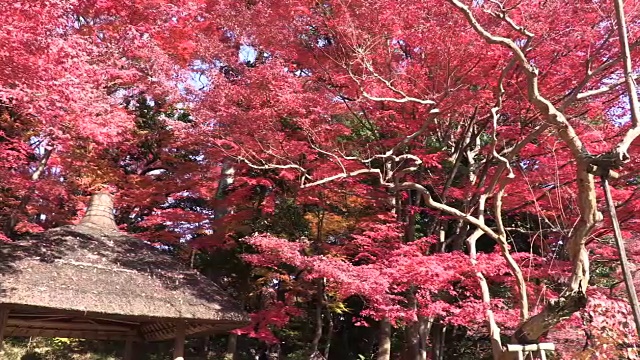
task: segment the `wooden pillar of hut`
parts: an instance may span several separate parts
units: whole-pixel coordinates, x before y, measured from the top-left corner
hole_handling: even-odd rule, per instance
[[[173,356],[174,360],[184,360],[185,336],[186,338],[186,323],[182,321],[176,323],[176,327],[174,347],[174,354]]]
[[[8,309],[0,308],[0,353],[2,353],[3,349],[3,345],[5,330],[7,326],[9,311]]]
[[[134,344],[134,339],[133,337],[129,337],[126,339],[125,346],[123,360],[133,360]]]

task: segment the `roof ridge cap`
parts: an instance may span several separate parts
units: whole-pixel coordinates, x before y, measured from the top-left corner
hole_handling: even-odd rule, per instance
[[[86,213],[81,221],[78,225],[92,225],[103,230],[107,230],[118,231],[118,228],[115,222],[114,213],[113,196],[106,192],[99,192],[92,195]]]

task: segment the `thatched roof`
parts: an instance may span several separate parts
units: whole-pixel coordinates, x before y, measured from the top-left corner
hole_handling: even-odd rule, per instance
[[[0,307],[10,308],[15,321],[64,314],[71,316],[66,321],[71,321],[79,315],[91,317],[93,323],[104,321],[155,328],[147,334],[136,333],[146,339],[164,339],[173,336],[170,330],[159,336],[158,331],[179,320],[186,320],[191,327],[190,334],[214,329],[218,332],[230,330],[245,325],[248,321],[247,316],[233,300],[213,282],[198,273],[187,268],[171,256],[145,242],[120,233],[113,222],[109,198],[100,198],[103,194],[92,199],[93,203],[84,220],[77,226],[65,226],[47,231],[29,239],[0,246]],[[10,314],[8,335],[12,335],[11,330],[12,317]],[[15,335],[23,335],[15,325]]]

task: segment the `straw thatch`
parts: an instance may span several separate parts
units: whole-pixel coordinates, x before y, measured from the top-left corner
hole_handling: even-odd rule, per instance
[[[135,337],[146,340],[162,340],[174,337],[175,323],[187,321],[187,334],[210,332],[224,332],[248,324],[247,316],[232,299],[213,282],[186,267],[164,252],[144,242],[118,232],[111,218],[110,199],[93,197],[94,203],[84,220],[79,225],[56,228],[29,239],[0,246],[0,307],[10,311],[5,336],[47,336],[115,339]]]

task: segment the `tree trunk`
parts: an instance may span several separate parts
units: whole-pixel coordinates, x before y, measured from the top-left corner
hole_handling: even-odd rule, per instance
[[[443,360],[444,358],[445,343],[446,327],[441,323],[435,323],[432,327],[432,353],[431,360]]]
[[[418,323],[419,321],[419,353],[418,360],[427,360],[427,345],[433,322],[433,317],[427,317],[419,316]]]
[[[567,247],[573,267],[569,287],[559,299],[550,301],[542,311],[521,324],[512,337],[512,343],[526,343],[537,342],[540,337],[551,328],[586,306],[587,300],[586,292],[590,275],[589,270],[589,261],[588,252],[585,245],[588,237],[597,222],[602,221],[602,214],[597,209],[594,179],[592,175],[587,172],[588,164],[583,161],[578,161],[577,171],[579,204],[581,214],[569,240]],[[506,354],[502,359],[509,359],[514,357]]]
[[[446,339],[447,327],[443,325],[442,330],[440,337],[440,358],[437,360],[444,360],[445,353],[446,347]]]
[[[549,100],[540,94],[538,83],[539,77],[538,69],[527,59],[525,54],[510,40],[499,36],[495,36],[482,27],[469,7],[459,0],[449,0],[465,17],[470,26],[489,44],[495,44],[509,49],[520,66],[521,72],[526,76],[528,97],[530,102],[540,113],[542,118],[551,126],[555,127],[557,134],[563,141],[571,152],[576,161],[577,198],[580,216],[567,245],[573,267],[570,285],[559,299],[551,302],[538,314],[525,321],[516,331],[512,340],[520,342],[535,341],[544,333],[561,321],[586,305],[586,291],[589,280],[589,262],[588,253],[585,246],[587,239],[597,222],[602,221],[602,214],[597,211],[597,203],[594,180],[589,170],[593,165],[588,151],[563,113],[564,105],[559,109]],[[618,153],[622,149],[618,146]],[[505,355],[501,358],[510,358]]]
[[[234,182],[235,178],[235,168],[231,159],[225,159],[223,163],[216,193],[216,199],[221,203],[218,203],[214,210],[215,211],[214,218],[216,219],[220,219],[226,215],[229,210],[224,201],[227,190]],[[238,335],[234,333],[230,333],[227,340],[227,348],[224,356],[224,360],[235,360],[237,357],[237,347]]]
[[[407,216],[407,223],[405,229],[405,242],[414,242],[416,235],[416,214],[409,209],[406,210]],[[408,202],[407,206],[420,206],[419,196],[416,195],[414,191],[409,191],[409,195]]]
[[[10,214],[9,219],[4,228],[4,233],[8,236],[12,235],[17,224],[19,219],[20,214],[26,210],[28,205],[35,190],[35,185],[31,184],[29,189],[27,193],[22,197],[21,201],[16,209]],[[36,169],[30,178],[32,182],[36,182],[40,177],[46,167],[54,148],[50,146],[45,146],[45,151],[42,158],[40,160]]]
[[[281,353],[281,349],[279,344],[275,344],[269,348],[268,355],[269,353],[268,358],[270,360],[279,360],[280,358]]]
[[[322,314],[323,310],[323,298],[324,288],[320,278],[320,281],[317,286],[315,313],[315,327],[314,336],[312,340],[310,351],[310,357],[313,357],[318,351],[321,338],[322,338],[323,326]]]
[[[391,324],[387,319],[383,319],[380,323],[379,338],[377,355],[375,360],[390,360],[391,350]]]
[[[378,348],[376,356],[376,360],[390,360],[391,352],[391,324],[387,318],[383,318],[380,323],[378,343]],[[401,209],[402,211],[400,192],[395,192],[389,196],[389,201],[394,207],[393,212],[395,215],[397,220],[401,222]],[[385,170],[390,172],[393,166],[390,160],[385,163]]]
[[[226,159],[223,164],[221,171],[221,177],[219,181],[217,190],[216,195],[217,198],[221,199],[225,197],[227,189],[234,183],[235,177],[235,168],[231,159]]]
[[[325,348],[324,349],[324,355],[325,359],[329,359],[329,355],[334,331],[334,324],[333,317],[330,310],[325,306],[326,313],[326,317],[328,321],[328,330]],[[324,301],[326,305],[327,301],[326,292],[323,291]]]
[[[224,201],[228,189],[233,183],[235,179],[235,168],[231,160],[226,159],[223,164],[221,171],[220,177],[216,191],[216,198],[217,202],[214,208],[214,219],[220,219],[226,215],[229,210],[227,205]]]
[[[419,360],[420,352],[420,324],[419,320],[407,325],[405,332],[406,339],[405,358],[407,360]],[[414,292],[416,290],[412,289],[407,294],[408,307],[414,311],[417,311],[417,303]]]
[[[322,287],[323,285],[322,297],[324,305],[323,308],[326,313],[327,323],[327,342],[324,347],[324,358],[329,360],[329,353],[331,349],[331,341],[333,337],[333,316],[331,313],[331,311],[327,305],[330,302],[327,298],[327,293],[324,289],[326,285],[326,282],[323,278]]]
[[[406,344],[405,351],[405,360],[419,360],[420,342],[419,322],[415,321],[407,326],[405,329]],[[410,209],[406,209],[407,219],[405,230],[405,242],[412,242],[415,240],[416,226],[416,216]],[[418,310],[417,300],[415,296],[415,289],[412,285],[407,293],[407,303],[410,310],[417,314]],[[419,197],[416,192],[410,190],[408,193],[407,206],[420,205]]]

